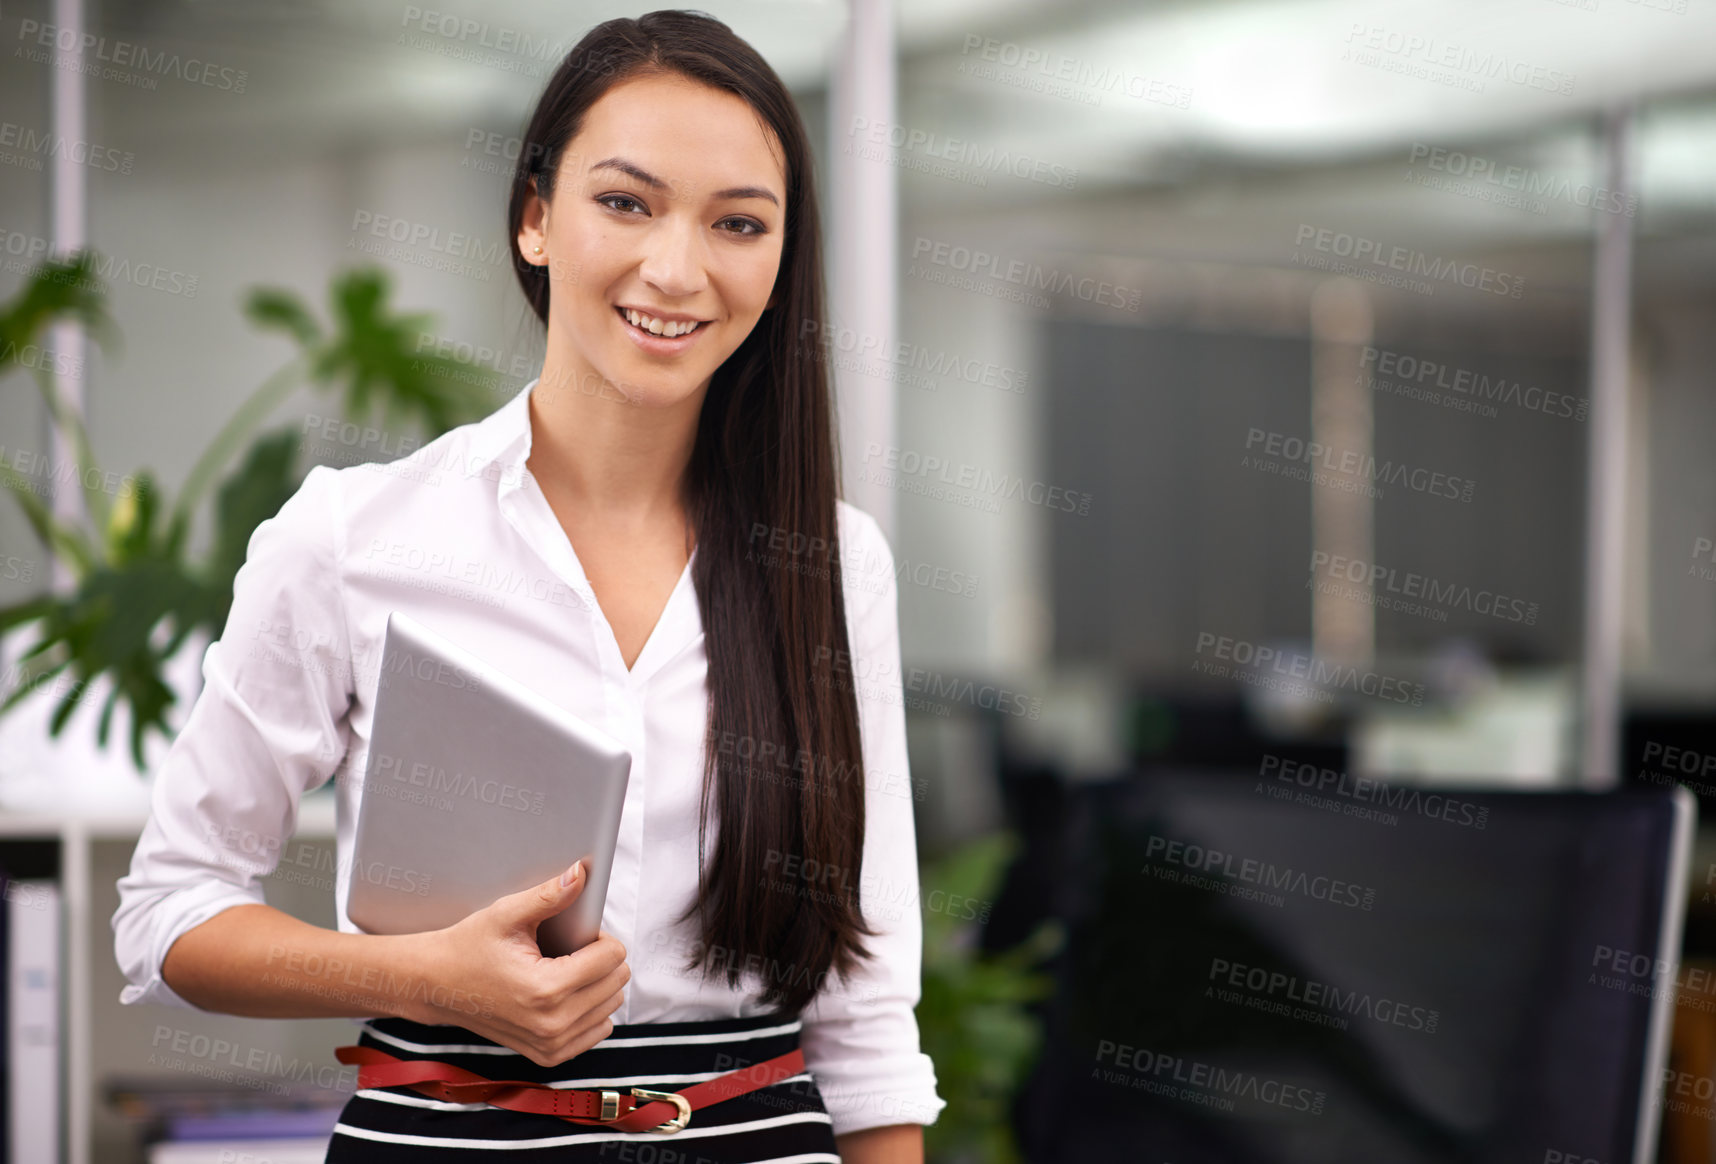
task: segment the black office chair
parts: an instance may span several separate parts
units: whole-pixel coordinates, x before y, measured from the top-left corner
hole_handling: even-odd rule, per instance
[[[1595,1159],[1609,1164],[1650,1159],[1669,1011],[1694,807],[1685,793],[1447,793],[1336,782],[1318,791],[1257,775],[1155,771],[1067,789],[1059,870],[1053,910],[1067,926],[1067,943],[1054,964],[1057,991],[1044,1009],[1045,1047],[1014,1108],[1020,1143],[1032,1164],[1119,1159],[1179,1164],[1426,1164]]]

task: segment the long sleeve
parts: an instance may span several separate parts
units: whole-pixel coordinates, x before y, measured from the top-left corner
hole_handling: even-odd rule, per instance
[[[848,981],[829,975],[826,986],[804,1013],[801,1044],[838,1135],[891,1124],[933,1123],[946,1103],[937,1094],[933,1061],[921,1051],[915,1009],[921,993],[922,933],[912,795],[907,754],[894,568],[890,549],[874,519],[856,509],[845,508],[852,521],[841,530],[842,558],[855,564],[847,569],[847,613],[858,699],[866,785],[866,824],[859,898],[865,918],[879,933],[863,940],[873,954]]]
[[[168,950],[181,935],[231,906],[265,902],[259,879],[273,871],[296,824],[300,796],[327,781],[344,756],[349,730],[346,718],[354,680],[340,578],[344,534],[338,471],[317,465],[278,513],[255,528],[235,580],[233,600],[223,634],[204,654],[204,687],[153,780],[151,812],[126,876],[119,881],[120,904],[113,917],[116,959],[129,982],[120,1001],[191,1006],[164,982],[160,972]]]

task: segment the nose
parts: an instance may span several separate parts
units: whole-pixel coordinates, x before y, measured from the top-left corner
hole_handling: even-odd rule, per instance
[[[707,287],[706,250],[699,222],[691,214],[667,214],[661,216],[647,233],[639,273],[641,278],[665,298],[677,298],[696,294]]]

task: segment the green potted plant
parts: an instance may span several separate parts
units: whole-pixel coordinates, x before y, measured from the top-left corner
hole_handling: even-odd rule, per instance
[[[0,307],[0,378],[28,366],[52,420],[74,448],[86,513],[74,522],[56,517],[25,475],[0,462],[0,479],[49,553],[68,566],[76,581],[67,593],[44,593],[0,609],[0,636],[31,626],[37,633],[19,661],[18,682],[0,703],[1,716],[52,680],[60,694],[48,730],[56,738],[99,676],[112,681],[98,721],[97,742],[106,747],[114,708],[122,702],[129,709],[131,762],[145,772],[144,743],[150,731],[171,738],[167,717],[176,695],[162,672],[192,634],[220,635],[230,606],[233,582],[256,526],[274,514],[301,484],[298,432],[290,426],[255,436],[255,431],[300,383],[339,397],[346,419],[393,425],[418,422],[433,436],[490,412],[497,402],[458,359],[416,351],[429,316],[393,314],[387,304],[388,276],[377,268],[352,269],[334,277],[330,298],[331,326],[324,327],[294,293],[261,287],[248,294],[243,310],[254,324],[286,334],[298,351],[246,398],[192,467],[176,499],[169,499],[147,466],[131,474],[109,498],[80,415],[62,406],[47,368],[21,359],[52,325],[66,320],[81,325],[106,348],[116,337],[90,251],[40,263],[17,296]],[[191,525],[211,487],[215,490],[209,550],[194,560],[187,545]]]
[[[921,1046],[935,1064],[939,1094],[948,1104],[925,1133],[926,1158],[933,1164],[1017,1164],[1020,1158],[1009,1120],[1009,1106],[1039,1048],[1042,1030],[1027,1005],[1048,996],[1053,982],[1039,967],[1058,950],[1063,938],[1058,922],[1045,921],[1023,943],[995,955],[980,952],[977,940],[1001,878],[1019,845],[1010,833],[998,833],[970,843],[922,866],[919,899],[924,903],[923,986],[917,1013]]]

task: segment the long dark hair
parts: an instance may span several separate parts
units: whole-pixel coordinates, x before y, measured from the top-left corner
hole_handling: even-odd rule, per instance
[[[685,969],[723,969],[732,988],[748,967],[764,978],[763,1004],[795,1012],[807,1007],[831,971],[844,978],[869,954],[860,936],[872,934],[858,903],[866,810],[861,741],[846,635],[836,514],[838,471],[828,377],[818,344],[799,342],[825,330],[820,224],[807,135],[788,91],[768,63],[724,23],[696,11],[661,11],[600,23],[573,47],[550,79],[525,132],[514,175],[508,213],[508,237],[516,241],[531,188],[551,199],[554,171],[589,108],[617,82],[650,73],[677,74],[743,98],[772,130],[786,155],[785,235],[773,306],[715,373],[704,400],[688,470],[688,505],[698,544],[693,573],[708,657],[709,710],[700,816],[698,898],[677,920],[699,919],[700,943]],[[526,262],[514,242],[514,271],[535,315],[546,324],[550,291],[545,267]],[[815,556],[780,566],[758,564],[758,529],[791,544],[819,547]],[[712,860],[705,853],[711,801],[720,813]],[[757,756],[792,757],[792,763],[750,763]],[[814,888],[795,872],[817,870]]]

